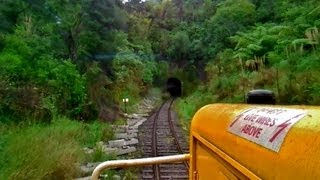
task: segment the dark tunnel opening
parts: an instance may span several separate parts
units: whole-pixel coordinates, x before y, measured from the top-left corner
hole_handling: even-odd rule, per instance
[[[179,79],[172,77],[170,78],[168,78],[166,85],[166,89],[172,97],[181,97],[182,93],[181,81]]]

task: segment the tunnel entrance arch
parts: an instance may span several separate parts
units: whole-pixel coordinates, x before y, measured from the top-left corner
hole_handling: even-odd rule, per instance
[[[182,84],[180,80],[179,79],[174,77],[171,77],[167,79],[166,88],[167,92],[173,97],[181,97],[182,93],[182,88],[181,84]]]

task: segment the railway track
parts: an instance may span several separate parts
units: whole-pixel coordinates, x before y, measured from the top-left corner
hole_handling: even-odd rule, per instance
[[[141,129],[142,133],[140,137],[140,142],[142,142],[142,149],[144,153],[144,157],[154,157],[188,153],[188,143],[183,135],[181,128],[179,128],[179,124],[177,121],[177,117],[173,118],[173,114],[171,110],[172,103],[174,102],[174,99],[169,99],[161,105],[158,111],[153,114],[142,126]],[[187,161],[183,163],[167,164],[149,166],[143,167],[141,174],[140,179],[154,179],[158,180],[163,179],[188,179],[188,170],[189,166]]]

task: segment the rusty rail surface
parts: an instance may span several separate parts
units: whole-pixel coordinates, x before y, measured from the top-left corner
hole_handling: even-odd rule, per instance
[[[153,124],[152,141],[152,153],[153,157],[157,157],[158,156],[157,147],[157,121],[159,117],[160,112],[163,108],[166,103],[167,102],[164,102],[156,113],[156,114],[153,120]],[[153,170],[155,175],[155,179],[158,180],[160,179],[160,168],[158,164],[154,164],[156,165],[153,165]]]
[[[168,120],[170,128],[171,131],[174,137],[174,141],[176,145],[177,149],[180,154],[183,154],[184,152],[178,140],[179,139],[175,129],[174,126],[173,121],[172,123],[171,111],[170,111],[172,104],[174,100],[175,99],[173,99],[170,104],[170,106],[168,112]],[[189,165],[187,161],[184,162],[184,163],[187,169],[189,169]]]

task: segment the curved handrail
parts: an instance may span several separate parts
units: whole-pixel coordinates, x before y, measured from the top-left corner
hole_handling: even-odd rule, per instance
[[[94,169],[91,179],[94,180],[98,180],[99,176],[103,170],[113,168],[125,167],[138,166],[151,165],[155,164],[170,163],[178,162],[187,161],[190,159],[190,154],[179,154],[181,155],[176,155],[157,157],[145,158],[139,159],[121,160],[117,160],[107,161],[100,164]]]

